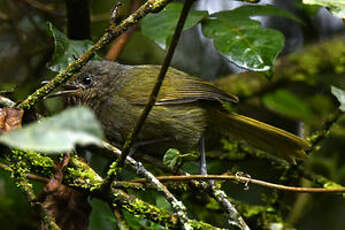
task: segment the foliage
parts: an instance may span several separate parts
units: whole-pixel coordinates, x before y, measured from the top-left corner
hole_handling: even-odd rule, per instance
[[[95,144],[102,145],[103,134],[99,123],[91,111],[87,108],[83,107],[78,107],[80,108],[69,109],[55,116],[42,120],[38,123],[31,124],[21,129],[0,136],[0,142],[12,147],[28,151],[37,151],[47,153],[55,153],[71,151],[73,150],[76,144],[84,145],[91,144]]]
[[[86,50],[92,46],[93,42],[89,40],[83,40],[81,41],[68,39],[66,35],[55,28],[53,24],[49,22],[48,25],[48,30],[53,38],[54,42],[54,53],[49,63],[48,64],[51,71],[57,72],[61,72],[66,69],[67,66],[75,61],[76,58],[83,54]],[[96,56],[94,59],[99,59],[101,58]]]
[[[329,8],[333,14],[339,17],[344,18],[345,18],[345,5],[344,1],[340,0],[303,0],[303,2],[304,4],[319,5]]]
[[[345,110],[345,91],[341,89],[334,86],[332,86],[331,89],[332,94],[337,98],[340,104],[339,109],[344,112]]]
[[[205,36],[214,39],[214,44],[217,50],[230,60],[240,67],[257,71],[267,71],[271,69],[276,57],[283,47],[284,38],[281,33],[275,30],[265,29],[260,26],[260,22],[250,19],[251,16],[266,15],[287,17],[294,20],[300,21],[297,17],[274,6],[243,6],[230,11],[224,11],[210,15],[204,11],[195,11],[191,12],[185,25],[184,30],[188,29],[200,22]],[[178,17],[182,9],[182,4],[176,3],[172,3],[157,15],[150,15],[143,20],[141,24],[143,33],[157,43],[161,47],[165,49],[169,42],[175,28]]]
[[[271,81],[261,73],[247,72],[225,76],[216,82],[217,86],[240,97],[241,102],[231,110],[252,116],[292,131],[301,132],[299,119],[304,122],[305,134],[313,145],[310,151],[310,158],[294,167],[283,161],[244,143],[214,134],[207,138],[221,140],[217,145],[208,147],[208,169],[210,174],[238,174],[282,184],[309,187],[341,188],[345,177],[345,161],[343,153],[345,134],[344,119],[335,107],[344,112],[345,85],[343,79],[345,71],[345,44],[343,38],[317,44],[313,38],[318,36],[319,24],[312,21],[316,14],[305,11],[299,13],[303,21],[294,14],[272,5],[246,5],[229,10],[223,10],[215,13],[195,10],[190,13],[184,28],[185,35],[198,31],[208,49],[214,48],[223,61],[219,66],[228,66],[229,61],[242,69],[273,73]],[[59,112],[62,101],[45,100],[30,111],[25,111],[22,129],[0,135],[0,167],[11,171],[16,180],[32,179],[34,174],[46,177],[58,176],[61,157],[50,153],[65,153],[75,149],[89,161],[88,164],[73,154],[68,165],[61,169],[64,177],[64,184],[91,195],[93,208],[89,229],[116,229],[122,221],[132,229],[164,229],[171,227],[179,228],[177,215],[173,213],[173,203],[149,184],[127,183],[132,179],[137,179],[141,163],[136,170],[127,165],[112,186],[112,196],[102,197],[99,193],[109,165],[109,159],[115,157],[103,149],[85,148],[89,144],[104,146],[101,126],[91,111],[83,106]],[[0,46],[5,51],[0,54],[0,104],[3,108],[1,97],[8,97],[18,103],[39,85],[40,80],[50,78],[53,72],[62,72],[97,41],[98,37],[109,24],[109,6],[113,6],[113,1],[93,1],[91,7],[92,40],[71,40],[65,35],[66,21],[63,1],[51,1],[45,5],[35,4],[30,1],[20,1],[14,8],[11,2],[0,1]],[[251,229],[295,228],[302,229],[326,229],[343,228],[344,198],[336,195],[323,195],[304,196],[238,183],[216,181],[213,189],[222,189]],[[162,63],[162,51],[169,46],[174,29],[182,9],[182,3],[172,2],[160,11],[145,17],[140,21],[140,27],[128,40],[118,60],[123,63]],[[229,217],[218,197],[210,194],[207,184],[198,180],[190,183],[168,182],[166,187],[186,206],[193,225],[205,229],[211,227],[205,223],[228,228]],[[29,208],[13,180],[5,171],[0,171],[0,221],[5,229],[37,229],[39,224],[34,209]],[[198,156],[170,148],[161,159],[156,156],[134,154],[134,158],[142,161],[145,168],[156,176],[184,171],[199,174]],[[263,26],[260,16],[289,21],[284,27],[300,26],[304,30],[306,43],[315,43],[313,47],[304,49],[299,53],[277,58],[285,43],[289,42],[288,32]],[[326,6],[335,14],[344,18],[343,1],[302,0],[304,3]],[[183,59],[198,59],[197,37],[179,41],[194,50]],[[115,26],[130,13],[132,7],[128,1],[122,1],[124,5],[113,22]],[[205,71],[211,66],[218,76],[226,74],[212,65],[214,55],[209,52],[210,65],[199,64],[200,72]],[[42,182],[29,182],[37,194],[42,190]],[[111,47],[104,47],[94,58],[101,59]],[[46,118],[38,119],[31,113],[44,115],[57,114]],[[5,124],[0,113],[0,129]],[[47,34],[45,22],[50,21]],[[55,47],[49,45],[52,36]],[[119,211],[114,219],[113,210]]]

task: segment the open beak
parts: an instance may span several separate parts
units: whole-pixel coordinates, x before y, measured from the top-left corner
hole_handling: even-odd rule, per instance
[[[50,98],[62,96],[73,96],[76,92],[80,90],[81,87],[73,83],[66,83],[61,86],[62,90],[60,90],[56,92],[54,92],[46,96],[45,98]],[[41,84],[44,85],[48,83],[50,81],[44,80],[46,81],[42,81]]]

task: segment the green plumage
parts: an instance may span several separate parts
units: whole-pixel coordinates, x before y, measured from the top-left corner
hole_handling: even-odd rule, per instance
[[[245,140],[256,147],[294,162],[295,157],[305,158],[304,149],[308,148],[308,143],[296,136],[285,131],[247,117],[232,113],[226,113],[222,106],[223,101],[237,103],[238,99],[217,88],[210,83],[190,76],[170,67],[162,86],[157,101],[145,123],[143,129],[140,133],[137,141],[144,141],[166,139],[170,140],[146,146],[147,152],[163,154],[168,147],[174,147],[184,151],[197,150],[198,143],[201,136],[209,131],[227,133],[233,138]],[[112,62],[104,61],[100,62],[90,62],[84,67],[79,75],[74,78],[74,84],[81,86],[72,101],[81,104],[87,104],[93,109],[103,125],[108,139],[120,147],[134,126],[149,97],[159,72],[160,66],[145,65],[141,66],[127,66]],[[91,76],[94,82],[90,85],[83,85],[84,76]]]

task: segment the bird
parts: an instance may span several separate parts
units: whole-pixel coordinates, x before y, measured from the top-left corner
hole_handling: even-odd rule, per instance
[[[309,148],[309,143],[303,139],[291,133],[281,129],[226,109],[224,105],[229,103],[232,107],[239,103],[238,98],[218,88],[212,83],[190,75],[170,67],[167,72],[161,88],[155,103],[135,141],[139,146],[149,153],[155,155],[164,153],[168,148],[176,148],[183,152],[189,152],[198,150],[205,156],[204,144],[205,140],[213,140],[220,135],[227,135],[236,140],[243,140],[254,147],[282,158],[293,164],[296,164],[296,158],[303,159],[308,158],[305,150]],[[134,127],[147,102],[160,70],[161,66],[157,65],[126,65],[111,61],[90,61],[64,85],[64,90],[59,92],[58,95],[65,95],[67,105],[86,105],[92,109],[101,123],[108,140],[120,149]]]

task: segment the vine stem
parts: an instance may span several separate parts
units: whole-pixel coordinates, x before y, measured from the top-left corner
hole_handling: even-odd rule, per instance
[[[289,191],[304,193],[345,193],[345,188],[333,188],[335,189],[319,188],[298,187],[276,184],[272,183],[252,178],[244,176],[232,175],[190,175],[188,176],[163,176],[155,177],[160,181],[180,181],[197,180],[195,179],[202,180],[211,180],[209,179],[218,180],[234,180],[240,182],[244,182],[246,187],[250,183],[274,189]],[[142,179],[138,179],[127,181],[129,183],[146,183],[149,181],[143,177]]]

